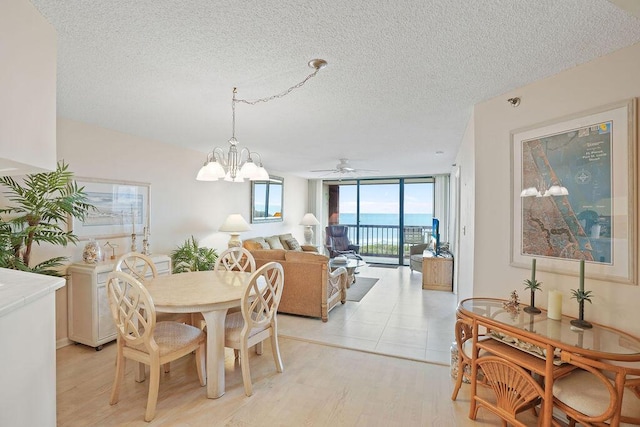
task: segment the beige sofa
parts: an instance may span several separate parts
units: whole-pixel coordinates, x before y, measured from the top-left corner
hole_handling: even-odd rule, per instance
[[[284,284],[282,296],[278,310],[280,312],[321,318],[323,322],[328,322],[328,312],[340,302],[345,304],[346,298],[346,288],[347,272],[345,268],[341,267],[332,272],[328,271],[329,257],[317,253],[282,249],[259,249],[250,251],[256,260],[256,266],[259,267],[268,262],[275,261],[283,265],[284,273]]]

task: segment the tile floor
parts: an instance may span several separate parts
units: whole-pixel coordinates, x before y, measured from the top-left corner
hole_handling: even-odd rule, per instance
[[[360,302],[347,301],[344,305],[339,305],[329,312],[329,320],[325,324],[319,319],[283,314],[278,315],[279,335],[348,348],[417,360],[450,365],[450,347],[454,337],[455,311],[457,304],[457,297],[450,292],[423,290],[421,286],[421,273],[411,273],[409,267],[400,267],[396,269],[367,266],[360,268],[357,277],[374,277],[380,279]]]

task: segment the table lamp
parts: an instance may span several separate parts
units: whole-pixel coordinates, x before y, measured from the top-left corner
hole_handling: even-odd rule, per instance
[[[230,214],[226,219],[219,229],[221,231],[230,233],[231,237],[228,243],[228,248],[235,247],[242,247],[242,242],[239,237],[239,233],[251,230],[251,228],[241,214]]]
[[[300,225],[305,225],[304,235],[305,241],[305,245],[313,245],[314,234],[312,227],[320,224],[316,217],[311,213],[306,213],[301,220]]]

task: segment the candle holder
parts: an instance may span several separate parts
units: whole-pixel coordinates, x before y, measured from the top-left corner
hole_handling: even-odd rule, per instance
[[[528,279],[524,281],[525,285],[525,289],[530,289],[530,306],[524,308],[524,311],[531,314],[540,314],[541,310],[535,307],[535,292],[540,289],[542,282],[540,282],[535,279]]]
[[[134,233],[132,233],[131,236],[131,252],[137,252],[136,234]]]
[[[592,328],[592,324],[589,322],[584,320],[584,305],[585,301],[591,302],[591,291],[577,290],[572,290],[572,298],[574,298],[578,301],[579,305],[579,318],[570,321],[570,323],[574,326],[586,329]]]
[[[143,239],[142,246],[142,251],[141,253],[148,256],[149,255],[150,255],[149,243],[148,239]]]
[[[575,319],[570,322],[573,326],[576,326],[582,328],[592,328],[592,324],[584,320],[584,302],[586,301],[592,303],[591,299],[592,291],[585,291],[584,288],[585,266],[585,261],[580,259],[580,261],[579,290],[572,289],[572,298],[574,298],[578,301],[579,305],[579,318]]]

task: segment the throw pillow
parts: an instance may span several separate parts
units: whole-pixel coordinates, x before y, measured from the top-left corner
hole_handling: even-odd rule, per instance
[[[243,247],[250,251],[264,249],[261,243],[257,241],[253,240],[247,240],[243,242]]]
[[[288,239],[285,241],[290,250],[297,251],[302,251],[302,249],[299,243],[295,238],[290,238],[292,239]]]
[[[280,240],[278,236],[273,236],[265,238],[265,240],[271,249],[285,249]]]

